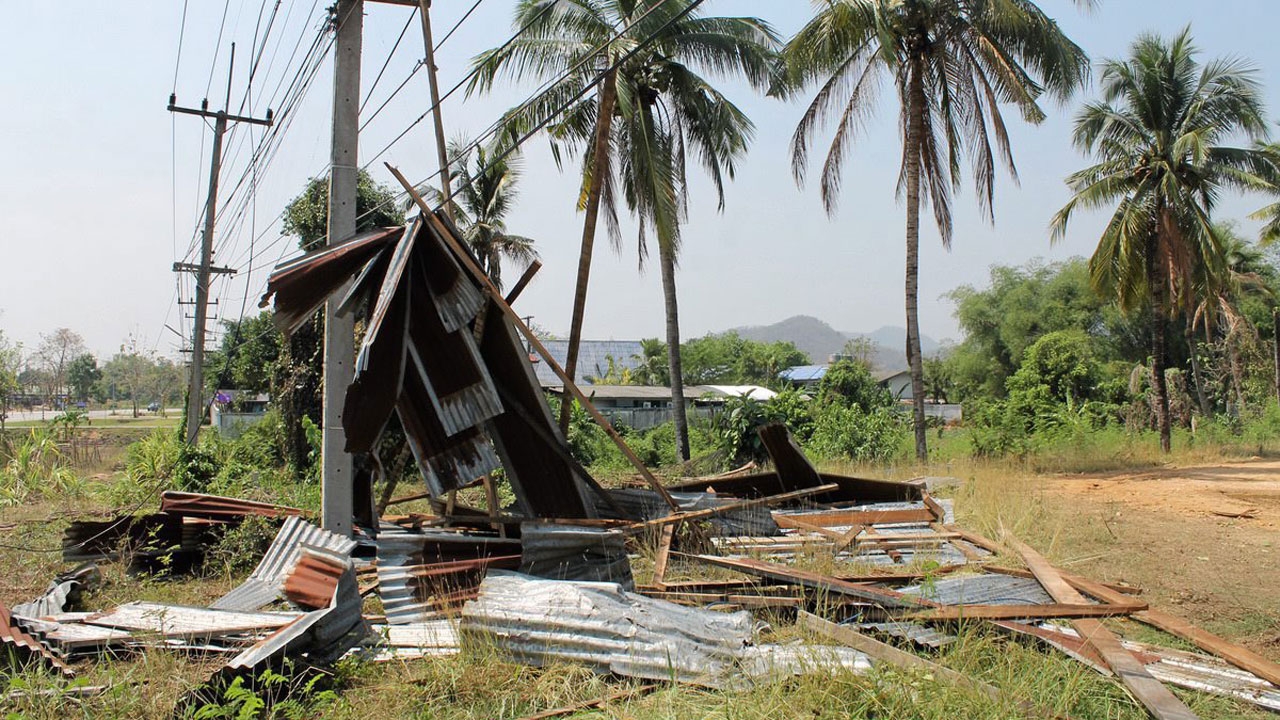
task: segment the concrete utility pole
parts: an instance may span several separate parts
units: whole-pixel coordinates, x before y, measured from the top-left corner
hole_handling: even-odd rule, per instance
[[[363,13],[363,0],[338,0],[334,20],[336,31],[331,159],[327,232],[327,245],[333,245],[354,235],[357,228],[358,141]],[[354,508],[352,458],[345,450],[346,439],[342,419],[345,394],[354,377],[354,316],[337,317],[338,299],[345,295],[345,289],[333,294],[325,306],[322,443],[322,528],[340,535],[351,535]]]
[[[445,203],[443,208],[450,221],[454,219],[451,197],[451,182],[445,135],[443,127],[437,76],[437,69],[434,58],[434,48],[429,15],[431,0],[418,0],[420,9],[425,50],[425,62],[428,73],[430,97],[434,121],[438,160],[440,171],[440,182]]]
[[[240,122],[268,126],[272,124],[272,112],[268,110],[265,119],[228,114],[234,65],[235,43],[231,47],[226,100],[223,110],[215,112],[208,111],[208,100],[204,98],[199,109],[177,107],[175,93],[169,97],[168,111],[215,119],[208,195],[205,210],[205,219],[199,264],[174,262],[173,272],[193,272],[196,276],[196,294],[185,436],[188,444],[195,444],[204,415],[203,386],[203,364],[210,279],[211,274],[235,274],[235,269],[212,266],[213,243],[223,139],[229,122]]]

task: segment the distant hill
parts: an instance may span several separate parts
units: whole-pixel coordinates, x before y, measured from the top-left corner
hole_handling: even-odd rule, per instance
[[[858,337],[867,337],[877,344],[878,350],[874,363],[878,369],[897,369],[906,367],[905,350],[906,331],[903,327],[885,326],[868,333],[842,332],[834,329],[824,321],[810,316],[798,315],[770,325],[739,327],[731,330],[744,338],[762,342],[790,341],[807,354],[815,364],[824,364],[830,356],[841,351],[848,340]],[[931,338],[921,335],[922,352],[927,356],[939,348],[939,343]]]

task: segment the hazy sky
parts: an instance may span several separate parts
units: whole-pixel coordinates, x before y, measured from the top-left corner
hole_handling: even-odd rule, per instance
[[[0,63],[6,112],[0,114],[0,330],[31,347],[42,333],[64,325],[83,334],[92,351],[109,356],[131,332],[166,354],[175,354],[180,340],[167,326],[189,334],[170,265],[189,254],[204,198],[211,133],[199,119],[166,112],[167,95],[176,89],[179,104],[220,106],[226,93],[227,47],[237,41],[232,107],[241,108],[260,8],[264,26],[274,0],[231,0],[224,2],[190,0],[178,63],[183,2],[11,3],[0,34]],[[841,330],[868,331],[883,325],[903,325],[903,208],[894,195],[900,144],[890,88],[847,168],[838,215],[823,213],[815,184],[798,189],[790,174],[788,144],[802,106],[761,99],[740,85],[726,90],[757,124],[756,142],[731,183],[722,215],[706,182],[695,173],[678,279],[683,335],[692,337],[738,325],[771,323],[795,314],[813,314]],[[1021,185],[1001,179],[994,228],[983,220],[968,186],[957,198],[954,249],[944,252],[930,222],[923,222],[920,295],[922,330],[937,339],[959,335],[945,293],[960,284],[983,284],[990,265],[1089,254],[1104,216],[1078,216],[1065,242],[1049,247],[1048,219],[1068,198],[1061,178],[1085,163],[1069,142],[1077,99],[1035,128],[1009,118]],[[282,135],[277,154],[258,170],[258,194],[246,204],[248,181],[233,194],[262,130],[243,126],[228,137],[215,263],[242,268],[240,276],[213,285],[222,318],[255,311],[267,269],[293,248],[276,223],[282,207],[327,165],[332,61],[327,57]],[[1273,0],[1171,1],[1107,0],[1087,14],[1066,0],[1040,3],[1096,59],[1121,55],[1142,30],[1171,34],[1189,23],[1205,57],[1238,53],[1257,64],[1271,109],[1280,107],[1280,52],[1275,39],[1277,7]],[[567,331],[581,228],[574,174],[558,172],[542,139],[526,151],[521,199],[508,227],[536,239],[545,266],[516,307],[552,332]],[[627,339],[664,334],[658,269],[638,271],[634,231],[630,228],[620,254],[598,244],[586,320],[585,337]],[[244,112],[273,108],[319,31],[328,1],[282,1]],[[500,44],[510,33],[511,0],[486,0],[443,47],[437,59],[444,87],[453,86],[478,51]],[[367,162],[428,108],[426,74],[419,72],[361,134],[361,161]],[[525,98],[533,87],[511,87],[493,96],[467,99],[460,92],[442,104],[448,135],[477,136],[504,109]],[[408,8],[366,3],[363,85],[367,93],[410,15]],[[805,21],[812,5],[802,0],[709,0],[706,13],[759,15],[787,36]],[[430,118],[414,127],[382,157],[416,180],[436,170]],[[407,76],[421,54],[421,34],[413,23],[361,116],[366,119]],[[438,40],[472,3],[466,0],[434,3],[433,18]],[[1265,200],[1227,197],[1219,216],[1242,220]],[[377,179],[395,183],[378,161],[371,169]],[[192,299],[191,282],[186,279],[180,296]]]

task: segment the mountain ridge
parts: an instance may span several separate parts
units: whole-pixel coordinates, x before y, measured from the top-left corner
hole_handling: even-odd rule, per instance
[[[729,330],[744,338],[760,342],[790,341],[809,355],[814,364],[825,364],[830,356],[841,351],[849,340],[857,338],[869,338],[876,346],[872,361],[877,369],[892,370],[906,368],[905,345],[906,331],[903,327],[886,325],[869,332],[838,331],[821,319],[807,315],[796,315],[771,324],[735,327]],[[939,349],[940,344],[934,339],[922,334],[921,339],[922,352],[927,356]]]

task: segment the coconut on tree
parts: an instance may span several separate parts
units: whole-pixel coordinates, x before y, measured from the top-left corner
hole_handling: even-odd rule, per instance
[[[768,88],[778,39],[767,23],[755,18],[701,16],[696,0],[520,0],[513,23],[524,30],[515,41],[477,56],[470,91],[489,91],[501,76],[516,80],[555,80],[543,94],[507,113],[507,129],[517,134],[556,114],[546,131],[558,161],[565,152],[582,156],[582,183],[577,205],[585,214],[566,366],[569,376],[575,374],[596,226],[602,209],[616,249],[621,246],[618,204],[623,203],[638,221],[638,246],[642,264],[651,240],[656,240],[666,314],[666,339],[679,457],[689,458],[687,421],[684,410],[675,272],[686,211],[686,171],[689,158],[701,165],[711,179],[723,210],[725,178],[731,179],[755,129],[749,118],[720,92],[711,81],[741,78],[759,90]],[[567,425],[570,396],[565,392],[560,425]],[[597,92],[572,100],[583,88],[597,85]]]
[[[1017,179],[1002,107],[1011,106],[1029,123],[1040,123],[1046,115],[1038,103],[1044,95],[1063,100],[1087,81],[1089,64],[1085,52],[1063,34],[1055,22],[1032,2],[997,0],[833,0],[819,3],[816,15],[784,46],[775,94],[789,98],[816,84],[817,91],[801,118],[792,139],[792,171],[799,183],[806,178],[811,144],[828,125],[835,127],[821,170],[820,187],[824,207],[833,214],[839,198],[844,165],[863,122],[875,112],[881,83],[889,79],[895,91],[902,145],[897,193],[906,201],[906,354],[911,373],[915,443],[918,460],[927,459],[924,407],[925,385],[918,316],[920,211],[924,204],[930,205],[944,246],[950,248],[952,237],[952,195],[962,184],[962,157],[969,156],[980,208],[992,221],[996,156]]]
[[[1075,119],[1074,144],[1098,161],[1066,179],[1075,196],[1052,219],[1053,238],[1061,241],[1076,210],[1110,208],[1112,213],[1089,263],[1091,283],[1100,295],[1115,298],[1123,311],[1151,310],[1151,370],[1161,448],[1168,453],[1171,441],[1168,388],[1166,382],[1166,319],[1178,310],[1191,311],[1209,290],[1222,287],[1231,270],[1225,241],[1211,219],[1215,201],[1224,187],[1266,189],[1272,161],[1259,146],[1237,147],[1226,144],[1235,136],[1258,141],[1265,135],[1261,93],[1255,70],[1241,59],[1216,59],[1201,65],[1188,28],[1169,40],[1153,34],[1143,35],[1133,44],[1128,58],[1105,61],[1101,74],[1101,100],[1087,104]]]

